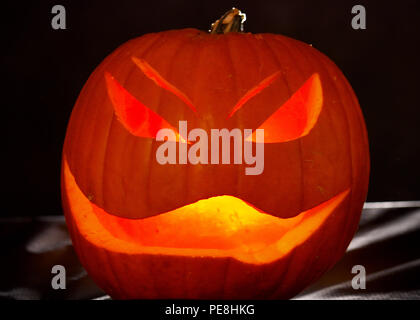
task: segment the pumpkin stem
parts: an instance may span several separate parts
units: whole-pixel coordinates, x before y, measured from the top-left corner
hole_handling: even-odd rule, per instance
[[[211,26],[211,30],[209,30],[211,34],[225,34],[229,32],[243,32],[243,24],[246,19],[246,14],[241,12],[239,9],[233,8],[226,12],[220,19],[215,21]]]

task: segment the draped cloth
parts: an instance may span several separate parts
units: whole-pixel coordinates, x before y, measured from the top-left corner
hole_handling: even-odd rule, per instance
[[[385,202],[383,203],[366,203],[358,230],[342,259],[316,282],[293,299],[420,299],[420,202]],[[34,218],[0,218],[0,244],[2,255],[0,267],[0,299],[105,299],[109,298],[92,280],[80,264],[73,248],[62,216],[43,216]],[[50,271],[54,265],[63,265],[66,269],[66,290],[52,290],[51,281],[54,275]],[[354,265],[362,265],[366,271],[366,289],[352,289],[352,278],[357,274],[351,274]]]

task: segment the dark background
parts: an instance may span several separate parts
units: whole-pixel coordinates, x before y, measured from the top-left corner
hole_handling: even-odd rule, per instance
[[[80,91],[88,76],[104,58],[123,42],[146,33],[190,27],[207,30],[212,22],[233,6],[238,7],[248,15],[244,31],[255,33],[278,33],[309,43],[327,55],[339,66],[351,83],[358,97],[365,117],[369,135],[371,156],[371,176],[368,201],[412,200],[420,199],[420,139],[419,70],[419,51],[420,1],[410,0],[386,3],[382,1],[311,1],[307,0],[257,1],[123,1],[61,1],[1,2],[2,24],[1,77],[2,81],[1,114],[1,141],[3,153],[2,160],[1,216],[25,216],[61,214],[60,191],[60,170],[61,150],[70,113]],[[351,25],[351,8],[358,3],[364,5],[367,12],[367,30],[352,30]],[[67,15],[67,30],[52,30],[51,25],[51,8],[57,4],[65,5]]]

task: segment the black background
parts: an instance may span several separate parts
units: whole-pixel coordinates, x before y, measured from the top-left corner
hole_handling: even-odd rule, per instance
[[[419,70],[419,49],[420,1],[408,0],[395,2],[373,1],[313,1],[293,0],[271,1],[123,1],[72,1],[5,1],[1,2],[2,24],[1,77],[2,81],[1,116],[2,163],[1,216],[24,216],[61,214],[60,191],[60,170],[61,150],[71,110],[84,83],[97,65],[110,53],[123,42],[146,33],[190,27],[207,30],[212,22],[234,5],[247,14],[245,31],[256,33],[278,33],[309,43],[330,57],[342,70],[352,85],[358,97],[365,117],[369,135],[371,156],[371,176],[368,201],[401,200],[420,199],[420,140]],[[351,8],[358,3],[364,5],[367,12],[367,30],[353,30],[351,26]],[[51,26],[51,8],[57,4],[65,5],[67,15],[67,30],[53,30]]]

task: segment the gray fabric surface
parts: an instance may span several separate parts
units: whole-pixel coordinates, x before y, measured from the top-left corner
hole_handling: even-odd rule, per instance
[[[420,207],[398,207],[396,208],[378,208],[364,209],[357,233],[350,244],[344,257],[328,272],[314,284],[298,295],[295,299],[420,299]],[[366,272],[366,290],[356,290],[352,288],[351,281],[354,276],[351,272],[353,265],[364,265]]]
[[[393,204],[387,203],[382,209],[380,204],[365,206],[359,228],[345,255],[329,272],[294,299],[420,299],[420,206],[411,204],[412,208],[396,203],[396,208],[390,208]],[[79,262],[70,241],[63,217],[49,217],[34,218],[13,218],[0,220],[0,243],[2,255],[0,286],[0,299],[107,299],[106,295],[95,285]],[[52,290],[51,285],[51,267],[56,264],[65,265],[67,274],[67,290]],[[354,290],[351,285],[352,274],[351,270],[354,265],[363,265],[366,270],[366,290]]]

